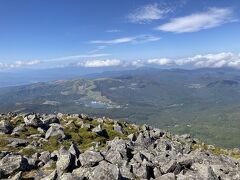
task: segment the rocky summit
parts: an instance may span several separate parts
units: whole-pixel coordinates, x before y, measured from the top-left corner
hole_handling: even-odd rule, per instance
[[[199,140],[194,138],[187,134],[181,135],[174,135],[166,131],[162,130],[146,125],[138,125],[106,118],[92,118],[83,114],[38,114],[34,113],[22,114],[9,113],[0,115],[0,179],[8,179],[17,180],[21,179],[66,180],[80,180],[84,179],[95,180],[121,180],[132,179],[187,180],[240,180],[240,149],[236,149],[228,150],[205,144]]]

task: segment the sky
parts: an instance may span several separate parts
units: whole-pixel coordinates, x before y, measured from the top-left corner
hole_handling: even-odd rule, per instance
[[[233,67],[240,68],[240,10],[240,0],[234,0],[147,0],[43,0],[39,1],[27,0],[0,0],[0,70],[7,69],[38,68],[49,68],[75,66],[91,68],[110,67],[139,67],[151,65],[162,67],[181,66],[179,67],[189,66],[198,68],[201,67]]]

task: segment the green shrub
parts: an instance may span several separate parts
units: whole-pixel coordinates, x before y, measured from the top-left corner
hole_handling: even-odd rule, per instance
[[[21,152],[22,154],[30,157],[31,156],[35,153],[36,153],[36,149],[30,148],[25,148],[21,150]]]

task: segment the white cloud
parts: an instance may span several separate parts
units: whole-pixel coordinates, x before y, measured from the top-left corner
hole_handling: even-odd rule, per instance
[[[198,68],[216,68],[227,67],[240,68],[240,54],[235,54],[228,52],[223,52],[221,53],[214,54],[196,55],[194,56],[177,59],[162,58],[150,59],[146,61],[145,65],[149,64],[153,64],[161,66],[167,66],[171,65],[178,66],[188,66]]]
[[[158,58],[160,59],[156,58],[154,59],[150,59],[146,62],[149,64],[164,65],[169,65],[173,64],[173,60],[166,58]]]
[[[179,33],[192,32],[196,32],[205,29],[207,29],[219,26],[223,24],[235,21],[237,20],[233,18],[233,14],[232,9],[228,8],[209,8],[209,10],[205,12],[192,14],[187,16],[175,18],[171,20],[171,21],[156,28],[158,30],[170,32]]]
[[[164,15],[170,11],[170,9],[168,8],[160,8],[158,4],[154,3],[156,4],[149,4],[136,9],[136,10],[128,15],[127,18],[130,22],[134,23],[138,23],[142,24],[151,22],[152,21],[162,19]]]
[[[108,56],[111,54],[102,53],[100,54],[88,54],[69,56],[62,57],[50,59],[44,60],[46,62],[59,61],[74,60],[78,60],[82,58],[91,58],[104,57]]]
[[[227,67],[240,68],[240,54],[236,54],[229,52],[220,52],[222,53],[210,54],[200,54],[192,56],[180,58],[156,58],[141,60],[135,60],[129,61],[125,60],[125,61],[117,59],[96,59],[78,58],[81,57],[85,57],[85,55],[71,56],[53,59],[46,61],[32,60],[34,61],[16,61],[12,63],[4,63],[0,62],[0,69],[9,69],[14,68],[29,67],[37,65],[41,63],[41,65],[47,64],[50,67],[59,67],[74,66],[89,67],[95,68],[104,67],[135,67],[154,66],[158,66],[165,67],[163,66],[172,67],[176,67],[176,66],[184,68],[184,67],[203,68],[216,68]],[[57,61],[64,61],[60,63],[56,64]],[[94,58],[98,56],[96,54],[92,56]],[[79,60],[83,60],[80,63]],[[91,57],[87,56],[89,58],[93,58]]]
[[[130,65],[136,67],[141,67],[145,66],[144,61],[140,60],[135,60],[131,62]]]
[[[0,61],[0,69],[7,69],[16,68],[23,67],[32,66],[40,63],[40,61],[38,60],[34,60],[32,61],[16,61],[12,63],[1,63]]]
[[[143,43],[157,41],[161,39],[161,38],[156,36],[150,35],[138,35],[140,36],[124,37],[115,39],[107,40],[98,40],[90,41],[90,43],[97,44],[109,44],[107,45],[116,44],[130,43],[134,44]]]
[[[122,64],[122,61],[121,61],[117,59],[108,59],[104,60],[88,60],[84,62],[77,63],[78,66],[89,67],[107,67],[118,66]]]
[[[1,69],[20,68],[29,66],[33,66],[41,63],[43,66],[44,68],[44,64],[48,64],[50,68],[51,67],[64,67],[68,65],[66,64],[73,64],[70,62],[75,62],[79,60],[90,58],[97,58],[109,56],[111,54],[105,54],[101,53],[103,54],[91,54],[68,56],[61,57],[50,59],[37,60],[25,61],[21,61],[21,60],[10,63],[8,63],[0,62],[0,69]],[[60,62],[57,64],[55,63]]]
[[[195,67],[208,67],[212,68],[229,67],[240,68],[240,56],[239,54],[235,54],[228,52],[224,52],[216,54],[197,55],[196,55],[192,57],[183,58],[178,60],[175,60],[175,64],[178,65],[191,65]]]
[[[204,68],[216,68],[227,67],[240,68],[240,54],[236,54],[229,52],[222,52],[222,53],[197,55],[186,57],[173,59],[169,58],[157,58],[142,60],[122,61],[117,59],[113,59],[93,60],[88,60],[77,64],[78,66],[87,67],[109,67],[113,66],[126,67],[136,67],[153,66],[151,65],[165,67],[163,66],[174,67],[180,67],[185,68],[183,67]]]

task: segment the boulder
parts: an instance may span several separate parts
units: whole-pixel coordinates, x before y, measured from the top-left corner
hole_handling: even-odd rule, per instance
[[[94,119],[85,114],[80,114],[79,117],[80,118],[84,120],[87,120],[92,121]]]
[[[92,172],[94,169],[94,167],[80,167],[75,169],[74,169],[72,173],[73,174],[79,177],[84,177],[85,179],[89,179],[90,175],[91,177]]]
[[[79,167],[80,166],[80,162],[78,158],[79,158],[80,152],[76,145],[73,143],[72,143],[68,151],[74,156],[75,162],[75,167]]]
[[[74,157],[66,148],[62,147],[61,148],[59,151],[59,157],[57,161],[56,165],[58,173],[59,174],[61,174],[65,172],[69,172],[72,171],[75,165],[75,161]]]
[[[116,151],[114,151],[110,150],[105,157],[105,159],[109,162],[113,164],[121,165],[123,162],[123,158],[120,152]]]
[[[43,124],[48,125],[52,124],[53,123],[61,124],[60,123],[60,121],[57,116],[53,114],[48,114],[50,115],[46,115],[42,116],[42,120]]]
[[[60,139],[65,139],[66,137],[64,133],[64,131],[61,125],[54,123],[52,124],[51,125],[51,126],[47,131],[45,135],[45,139],[49,139],[51,137],[56,136]]]
[[[186,159],[188,160],[184,160],[179,162],[173,162],[173,163],[170,167],[166,172],[169,173],[174,173],[176,175],[180,173],[181,171],[185,171],[190,169],[193,163],[193,160],[191,159]]]
[[[46,175],[43,179],[42,177],[41,180],[56,180],[58,176],[57,171],[58,170],[54,170],[54,171],[47,176]]]
[[[51,157],[51,156],[50,152],[46,151],[45,151],[41,153],[40,152],[40,157],[38,159],[45,164],[49,161],[50,161]]]
[[[128,135],[128,137],[130,140],[131,141],[136,141],[137,138],[135,134],[132,134]]]
[[[146,160],[143,161],[145,162],[139,163],[135,161],[134,163],[134,161],[131,163],[133,168],[133,172],[135,175],[136,176],[141,179],[141,178],[144,179],[149,179],[154,176],[153,173],[153,169],[149,166],[147,164]]]
[[[27,131],[26,125],[25,124],[21,124],[19,125],[13,129],[12,134],[17,134]]]
[[[121,139],[120,139],[117,137],[115,138],[111,141],[108,141],[107,143],[107,147],[113,151],[119,152],[121,155],[123,159],[128,160],[132,158],[132,156],[131,151],[132,151],[128,144],[126,142],[128,141]]]
[[[214,171],[213,171],[212,167],[205,164],[195,163],[194,163],[192,168],[197,172],[195,173],[198,173],[200,177],[211,180],[218,180],[218,178]]]
[[[7,179],[14,180],[21,180],[22,178],[22,171],[19,172],[15,174],[15,175],[10,178]]]
[[[100,123],[99,125],[92,129],[92,133],[93,132],[100,136],[107,137],[108,137],[107,131],[104,129],[102,129],[102,125]]]
[[[80,154],[79,158],[81,165],[85,167],[89,167],[94,166],[104,159],[102,155],[98,152],[92,151],[85,151],[84,153]]]
[[[69,149],[69,151],[70,153],[78,158],[80,154],[80,151],[76,145],[77,144],[72,143]]]
[[[24,121],[27,126],[39,127],[40,126],[43,124],[38,115],[36,114],[28,114],[24,117]]]
[[[20,171],[24,171],[28,169],[28,163],[27,159],[20,155],[8,154],[0,160],[0,172],[2,173],[3,177],[8,177],[8,176]]]
[[[75,175],[71,173],[64,173],[60,178],[60,180],[84,180],[84,177],[80,177]]]
[[[82,123],[81,126],[81,128],[87,128],[85,129],[89,130],[94,127],[90,124],[88,123]]]
[[[94,169],[91,174],[91,175],[89,179],[93,180],[97,179],[112,180],[117,180],[121,179],[120,171],[118,167],[115,165],[109,163],[105,161],[101,161]]]
[[[13,129],[13,127],[9,120],[1,120],[0,123],[0,134],[11,134]]]
[[[169,174],[165,174],[155,179],[158,180],[176,180],[176,176],[172,173],[167,173]],[[189,178],[189,180],[190,180],[190,179]]]
[[[134,174],[132,172],[132,167],[129,163],[129,162],[124,160],[123,159],[122,164],[123,165],[119,166],[121,176],[126,179],[134,179]]]
[[[103,130],[101,125],[99,123],[99,125],[92,129],[92,132],[97,133],[95,134],[101,135],[101,134]]]
[[[113,126],[114,130],[122,134],[126,133],[125,132],[121,124],[117,123],[116,122]]]
[[[23,147],[27,146],[29,142],[26,140],[18,138],[7,138],[7,140],[9,143],[8,147],[9,146],[14,147]]]

